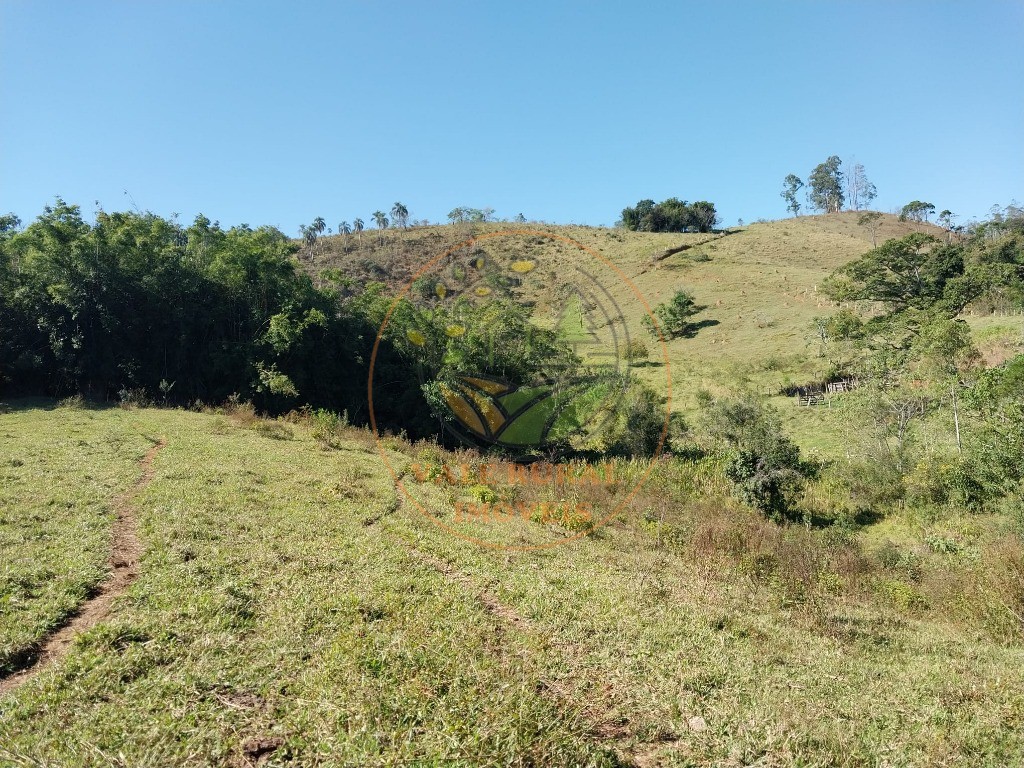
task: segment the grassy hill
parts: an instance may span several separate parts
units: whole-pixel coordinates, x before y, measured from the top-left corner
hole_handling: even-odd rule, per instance
[[[580,766],[1012,765],[1024,757],[1024,656],[1001,598],[1024,573],[1020,552],[1009,548],[995,519],[943,520],[941,534],[966,543],[954,554],[910,548],[867,551],[849,534],[771,525],[733,501],[715,475],[690,464],[665,464],[621,516],[592,535],[551,549],[515,551],[476,547],[441,528],[399,495],[370,435],[355,429],[342,432],[333,450],[324,450],[303,423],[261,421],[243,408],[217,413],[66,406],[38,402],[12,402],[0,419],[0,543],[6,599],[0,623],[0,666],[11,668],[93,591],[104,570],[115,512],[128,499],[142,548],[140,575],[106,620],[78,637],[69,652],[14,690],[0,693],[0,763],[5,765]],[[556,525],[513,519],[490,526],[499,541],[522,544],[572,532]],[[409,491],[426,508],[450,520],[452,498],[471,489],[415,481],[406,473]],[[468,460],[391,438],[378,448],[404,472],[415,462]],[[160,443],[145,484],[131,491],[141,472],[138,461]]]
[[[716,234],[653,234],[594,228],[490,224],[438,227],[322,239],[305,269],[355,297],[372,278],[397,291],[439,256],[435,282],[418,280],[413,294],[427,306],[504,289],[530,301],[535,318],[568,341],[620,341],[613,320],[591,327],[570,285],[582,275],[605,287],[599,299],[637,329],[645,309],[686,288],[702,307],[694,334],[667,342],[667,366],[650,335],[651,360],[631,370],[664,393],[671,371],[674,410],[696,423],[698,394],[749,391],[777,405],[785,428],[807,452],[839,461],[809,462],[792,519],[779,525],[740,500],[723,445],[648,460],[605,456],[593,482],[564,482],[476,453],[348,427],[331,414],[306,409],[264,419],[236,396],[222,406],[182,409],[94,406],[79,399],[0,402],[0,766],[126,766],[701,766],[1015,765],[1024,760],[1024,571],[1019,496],[1009,492],[980,507],[932,497],[960,478],[949,410],[941,405],[913,431],[918,446],[893,498],[871,495],[892,486],[884,451],[861,462],[857,450],[879,440],[856,394],[835,396],[829,407],[798,407],[780,388],[821,379],[825,368],[813,331],[813,318],[837,311],[816,289],[827,275],[872,247],[853,213],[750,225]],[[1021,316],[967,317],[986,362],[997,363],[1021,349]],[[883,217],[878,240],[930,227]],[[560,466],[585,478],[586,463],[576,458]],[[475,236],[469,252],[443,254]]]
[[[498,232],[525,233],[481,241],[481,250],[510,258],[530,257],[558,263],[569,277],[576,266],[585,266],[608,291],[630,327],[637,330],[646,311],[622,276],[627,277],[653,308],[681,289],[688,290],[705,309],[694,319],[703,327],[693,336],[667,342],[674,411],[692,414],[699,389],[722,395],[745,387],[772,399],[782,409],[790,431],[802,447],[824,456],[843,455],[845,419],[824,409],[795,409],[790,399],[776,396],[786,386],[821,381],[828,365],[820,355],[813,319],[833,313],[838,307],[819,292],[820,283],[836,269],[872,249],[872,232],[857,224],[858,212],[837,213],[753,224],[715,234],[648,233],[593,227],[495,223],[388,230],[381,245],[375,231],[323,239],[308,269],[316,273],[335,268],[359,281],[382,280],[394,290],[404,288],[423,266],[472,237],[488,238]],[[1022,348],[1024,324],[1020,317],[967,317],[989,362],[999,362]],[[874,235],[878,243],[917,231],[944,238],[944,230],[934,225],[901,220],[884,214]],[[631,372],[664,393],[667,377],[654,337],[641,333],[651,352],[651,364],[634,367]],[[559,241],[531,235],[531,231],[572,238],[621,270],[621,275],[589,254]],[[685,248],[669,257],[659,258],[667,249]],[[559,282],[559,274],[551,274],[551,283]],[[544,314],[544,296],[537,311]]]

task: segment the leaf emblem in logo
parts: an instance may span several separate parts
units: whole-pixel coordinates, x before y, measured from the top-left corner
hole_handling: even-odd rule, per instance
[[[545,443],[572,393],[566,390],[559,390],[551,384],[519,387],[500,379],[484,376],[463,376],[452,386],[442,384],[441,389],[447,404],[458,423],[474,436],[489,442],[520,447],[541,445]]]

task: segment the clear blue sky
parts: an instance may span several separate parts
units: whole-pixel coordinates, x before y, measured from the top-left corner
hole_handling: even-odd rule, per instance
[[[139,208],[189,221],[200,211],[224,224],[274,224],[289,234],[321,214],[332,227],[403,201],[414,219],[442,220],[457,205],[495,208],[499,217],[612,225],[623,207],[646,197],[714,200],[726,224],[787,215],[778,191],[787,172],[804,176],[830,154],[861,162],[880,192],[875,206],[885,211],[919,198],[967,217],[983,216],[992,204],[1024,199],[1024,2],[838,2],[423,2],[59,2],[0,0],[0,208],[30,220],[57,194],[91,212],[97,199],[107,211],[129,208],[126,188]]]

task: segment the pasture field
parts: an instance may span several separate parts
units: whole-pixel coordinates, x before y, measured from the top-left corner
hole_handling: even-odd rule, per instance
[[[486,489],[416,480],[411,466],[479,461],[473,457],[344,428],[330,450],[299,420],[264,421],[247,412],[104,408],[13,400],[0,412],[0,675],[27,665],[44,639],[96,591],[104,579],[116,506],[128,499],[141,547],[139,575],[100,623],[78,636],[67,652],[0,697],[0,765],[21,766],[392,766],[743,766],[1005,766],[1024,763],[1024,655],[1019,620],[1024,557],[999,516],[885,522],[869,528],[774,526],[736,503],[706,461],[664,460],[618,518],[575,541],[572,529],[526,519],[476,523],[493,541],[522,546],[564,536],[564,545],[524,551],[477,546],[449,533],[397,491],[380,450],[423,506],[447,520],[455,499],[541,493],[494,484]],[[142,457],[162,440],[144,484],[138,485]],[[599,506],[600,487],[574,490]],[[957,547],[927,546],[943,535]]]

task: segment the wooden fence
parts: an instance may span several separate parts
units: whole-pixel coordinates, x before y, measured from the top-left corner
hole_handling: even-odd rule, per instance
[[[859,386],[859,381],[852,377],[848,377],[829,381],[818,382],[802,385],[796,385],[783,389],[782,394],[791,395],[795,397],[798,406],[811,407],[819,405],[830,405],[831,395],[851,391]]]

